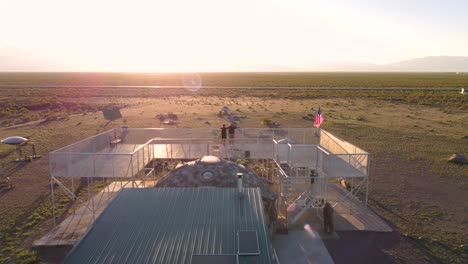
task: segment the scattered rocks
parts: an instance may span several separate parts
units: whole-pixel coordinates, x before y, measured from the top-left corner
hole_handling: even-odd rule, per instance
[[[0,180],[0,192],[6,190],[12,189],[14,187],[9,177],[5,177],[7,178],[4,180]]]

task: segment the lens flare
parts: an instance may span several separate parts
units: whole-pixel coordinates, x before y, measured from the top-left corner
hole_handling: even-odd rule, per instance
[[[196,73],[187,73],[182,75],[182,83],[185,89],[192,92],[197,92],[202,86],[202,81],[200,75]]]
[[[309,224],[305,224],[304,226],[304,230],[308,233],[311,238],[316,238],[316,235],[312,228]]]

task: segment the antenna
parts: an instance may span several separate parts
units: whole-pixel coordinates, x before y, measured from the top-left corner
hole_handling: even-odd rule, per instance
[[[238,179],[237,178],[238,184],[238,192],[240,197],[242,197],[243,188],[242,183],[243,173],[238,173],[236,174]]]

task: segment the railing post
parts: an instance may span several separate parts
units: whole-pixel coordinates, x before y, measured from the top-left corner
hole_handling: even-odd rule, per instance
[[[92,185],[91,187],[91,189],[90,190],[89,183],[91,180],[91,186],[93,183],[93,180],[96,176],[96,162],[95,157],[97,156],[93,153],[92,155],[93,159],[93,176],[90,181],[89,177],[88,180],[88,189],[89,193],[87,194],[94,196],[92,191]],[[93,221],[95,221],[95,216],[94,201],[93,197],[90,196],[91,201],[92,205],[92,209]]]
[[[278,157],[277,152],[277,145],[274,139],[272,140],[273,144],[272,142],[273,146],[273,160],[275,160],[275,161],[280,163],[280,160],[279,162],[277,155]]]
[[[55,208],[55,204],[54,187],[54,180],[53,182],[54,177],[51,175],[50,174],[51,179],[50,177],[51,182],[50,185],[51,183],[51,188],[52,204],[52,213],[54,228],[56,225],[56,221]]]
[[[370,154],[368,154],[367,161],[367,165],[366,182],[366,193],[365,202],[365,206],[367,209],[368,199],[369,182],[370,166]]]
[[[144,170],[147,163],[147,153],[144,153],[148,151],[147,150],[146,145],[142,150],[143,162],[143,167],[142,169]]]
[[[94,163],[96,163],[95,159],[95,155],[93,152],[92,156],[93,162],[93,178],[96,177],[96,164]]]
[[[324,195],[323,199],[325,203],[328,202],[328,183],[329,185],[328,175],[324,175],[325,186],[323,187],[325,187],[323,192],[324,194]]]
[[[131,176],[132,184],[132,188],[134,188],[134,182],[135,180],[133,170],[133,155],[131,155]]]
[[[318,151],[318,147],[316,146],[314,146],[316,151],[316,155],[315,153],[316,158],[315,167],[315,171],[317,171],[318,163],[318,154],[319,156]]]
[[[67,176],[70,176],[71,175],[70,170],[70,164],[72,164],[70,158],[71,154],[70,156],[70,153],[68,153],[66,154],[67,158],[66,161],[67,159],[67,168],[66,166],[67,170]],[[50,169],[50,166],[49,167]]]
[[[140,157],[139,152],[141,151],[137,151],[137,169],[136,173],[137,173],[141,170],[140,165],[140,159],[139,155]]]
[[[143,147],[142,151],[143,161],[143,165],[142,163],[143,168],[144,168],[146,164],[145,155],[145,147]]]
[[[115,177],[115,166],[114,155],[110,156],[112,157],[112,173],[114,179]]]
[[[72,175],[72,193],[73,193],[72,197],[72,201],[74,201],[75,200],[75,196],[74,191],[75,193],[74,188],[74,178]]]

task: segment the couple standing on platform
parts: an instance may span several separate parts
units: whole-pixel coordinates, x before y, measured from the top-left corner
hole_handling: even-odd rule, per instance
[[[223,144],[227,143],[226,142],[227,134],[227,132],[229,132],[230,144],[233,144],[233,142],[235,135],[235,130],[237,127],[234,123],[230,123],[232,124],[228,127],[226,127],[224,123],[222,127],[221,128],[221,136]]]

